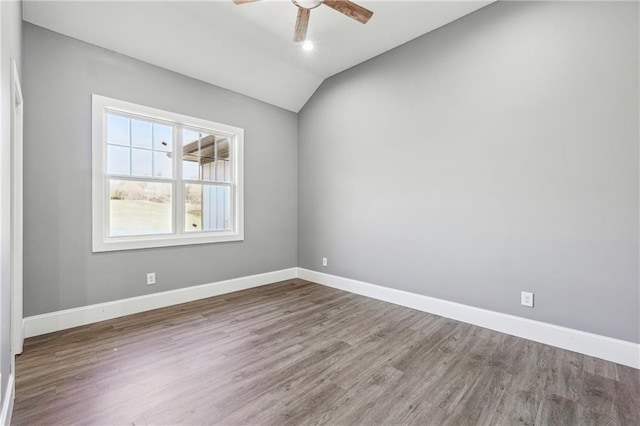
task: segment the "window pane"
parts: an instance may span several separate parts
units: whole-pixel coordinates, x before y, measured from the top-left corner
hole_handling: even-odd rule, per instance
[[[185,147],[184,152],[186,154],[188,153],[186,147],[191,147],[189,150],[193,151],[194,144],[197,149],[197,144],[199,137],[199,132],[189,129],[183,129],[183,146]]]
[[[189,129],[182,129],[182,139],[183,145],[182,149],[183,153],[183,179],[200,180],[199,154],[200,144],[200,133],[197,131]]]
[[[214,158],[215,152],[215,140],[216,140],[214,135],[204,133],[200,133],[200,151],[199,155],[203,157],[207,157]]]
[[[124,145],[129,145],[129,119],[114,115],[108,114],[107,117],[107,142],[111,144]]]
[[[195,184],[185,184],[185,232],[196,231],[231,230],[231,213],[230,188],[226,186],[207,185]]]
[[[230,155],[230,143],[229,138],[217,136],[213,134],[204,133],[191,129],[183,129],[183,176],[185,179],[209,181],[228,182],[230,181],[231,172],[229,159]]]
[[[153,165],[154,171],[154,176],[157,177],[172,178],[172,159],[168,153],[164,152],[154,152],[154,161]]]
[[[198,180],[200,179],[199,174],[199,166],[198,162],[199,160],[197,156],[185,155],[183,158],[183,179]]]
[[[164,125],[157,124],[153,124],[153,146],[154,150],[156,150],[168,152],[172,152],[173,131],[172,127]]]
[[[229,160],[218,160],[214,163],[216,164],[215,169],[216,175],[215,180],[222,182],[231,182],[231,168]]]
[[[152,124],[149,122],[137,120],[131,120],[131,140],[132,146],[144,148],[152,148]]]
[[[229,159],[229,139],[220,139],[217,141],[217,145],[216,158],[219,159]]]
[[[122,236],[168,234],[172,233],[172,185],[168,183],[146,182],[110,179],[110,203],[109,236]]]
[[[194,130],[188,129],[183,129],[182,134],[183,148],[182,146],[183,156],[183,179],[200,180],[199,153],[200,155],[200,133]]]
[[[126,147],[117,146],[113,145],[107,145],[107,172],[111,174],[130,174],[130,149]]]
[[[200,162],[201,180],[210,181],[215,181],[215,162],[213,157],[200,157]]]
[[[152,172],[152,153],[150,150],[138,149],[133,148],[132,151],[131,162],[132,160],[132,175],[139,176],[151,176]]]

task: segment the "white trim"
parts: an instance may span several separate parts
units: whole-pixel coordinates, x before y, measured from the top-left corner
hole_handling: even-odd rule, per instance
[[[14,403],[15,391],[14,374],[11,374],[9,377],[6,390],[3,396],[2,405],[2,410],[0,414],[0,426],[10,426],[11,422],[13,407]]]
[[[508,334],[557,347],[640,369],[640,344],[528,319],[439,299],[319,272],[298,267],[298,277],[310,281],[338,289],[384,301],[464,322]]]
[[[28,317],[24,319],[25,337],[31,337],[128,315],[197,300],[286,280],[297,278],[297,268],[291,268],[271,272],[168,291],[75,308]]]
[[[22,353],[24,337],[23,318],[23,98],[20,80],[15,60],[11,59],[11,77],[12,81],[11,90],[11,146],[12,154],[11,177],[12,185],[11,208],[11,260],[12,264],[11,273],[11,351],[12,356],[11,371],[15,372],[15,355]]]
[[[243,191],[244,179],[244,129],[211,121],[162,110],[93,94],[92,99],[92,252],[99,252],[223,242],[244,241],[244,195]],[[176,153],[181,150],[181,128],[199,129],[229,138],[232,166],[232,182],[192,181],[201,184],[231,186],[231,205],[232,229],[217,231],[185,232],[183,224],[182,185],[186,180],[182,179],[180,162],[174,154],[173,161],[173,174],[172,179],[108,174],[106,168],[106,127],[104,123],[107,110],[126,116],[133,115],[173,126],[174,132],[172,152]],[[172,183],[173,230],[171,234],[122,237],[111,237],[107,235],[108,224],[107,181],[112,178],[117,179]]]

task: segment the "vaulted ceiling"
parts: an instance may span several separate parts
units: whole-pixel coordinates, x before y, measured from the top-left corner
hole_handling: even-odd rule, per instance
[[[299,43],[293,43],[292,38],[297,9],[289,0],[269,0],[237,6],[230,0],[202,1],[87,1],[26,1],[23,5],[23,17],[25,21],[144,61],[249,96],[297,113],[325,79],[481,8],[492,1],[355,1],[375,12],[369,23],[363,25],[325,6],[312,10],[307,38],[315,44],[315,50],[304,51]]]

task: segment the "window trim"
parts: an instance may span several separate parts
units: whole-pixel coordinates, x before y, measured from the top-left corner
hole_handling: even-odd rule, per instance
[[[193,117],[93,94],[92,99],[92,252],[100,252],[225,242],[244,240],[244,175],[243,171],[244,157],[244,129]],[[224,231],[209,231],[187,232],[181,229],[178,216],[182,200],[182,186],[190,180],[184,180],[180,174],[179,156],[174,156],[172,184],[172,218],[174,230],[173,234],[110,237],[108,233],[108,214],[107,185],[111,175],[107,173],[106,117],[106,110],[137,115],[154,121],[167,122],[187,127],[212,131],[229,135],[232,165],[231,194],[233,229]],[[123,179],[166,182],[168,179],[146,178],[122,175]],[[173,144],[173,153],[179,153],[178,139],[174,133]]]

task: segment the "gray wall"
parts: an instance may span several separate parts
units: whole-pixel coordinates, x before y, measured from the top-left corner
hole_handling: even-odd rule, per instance
[[[11,373],[11,256],[10,226],[11,220],[11,176],[10,172],[11,164],[10,156],[11,150],[11,59],[15,60],[19,74],[21,69],[21,53],[22,29],[21,4],[16,2],[0,2],[1,27],[0,68],[0,172],[0,279],[0,372],[1,376],[0,395],[0,401],[6,394],[8,380]]]
[[[639,343],[639,151],[639,52],[638,3],[499,2],[326,81],[304,108],[299,117],[299,266],[390,287],[631,341]],[[520,290],[535,291],[535,309],[520,306]],[[321,267],[322,256],[328,257],[329,267]]]
[[[293,267],[297,265],[297,115],[253,99],[24,23],[25,168],[25,252],[24,315],[28,316],[91,304]],[[93,93],[245,128],[245,241],[240,242],[91,254],[91,97]],[[157,285],[146,286],[146,272],[156,271]]]

